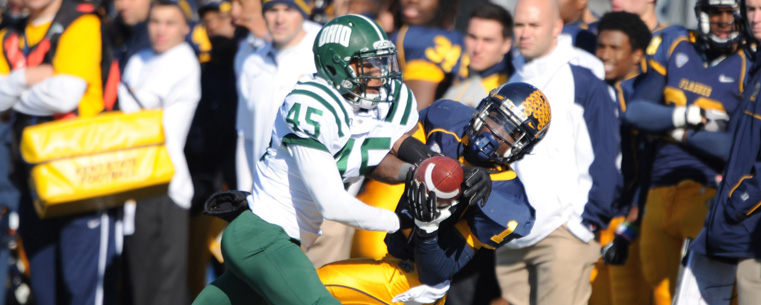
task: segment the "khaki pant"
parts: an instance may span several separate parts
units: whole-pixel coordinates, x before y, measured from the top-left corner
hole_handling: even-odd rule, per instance
[[[352,238],[356,229],[338,222],[326,220],[321,226],[322,234],[317,238],[315,242],[306,254],[313,264],[315,268],[319,268],[326,264],[347,259],[349,258],[352,244]]]
[[[504,247],[497,250],[497,275],[503,296],[511,305],[574,304],[587,304],[591,293],[590,274],[600,255],[600,244],[595,241],[584,243],[569,232],[565,226],[561,226],[537,244],[523,249],[511,249]]]
[[[755,258],[749,258],[747,259],[740,260],[738,264],[737,275],[738,305],[757,305],[761,304],[761,259]]]

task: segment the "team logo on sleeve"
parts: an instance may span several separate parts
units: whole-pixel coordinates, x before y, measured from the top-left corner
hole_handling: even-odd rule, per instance
[[[686,64],[689,60],[689,56],[681,52],[676,54],[676,64],[677,68],[680,68]]]

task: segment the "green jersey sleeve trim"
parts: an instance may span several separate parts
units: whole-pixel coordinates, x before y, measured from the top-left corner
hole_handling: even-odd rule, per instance
[[[285,136],[282,141],[283,145],[287,147],[289,145],[298,145],[302,146],[316,149],[324,151],[329,153],[328,149],[323,144],[316,140],[312,138],[302,138],[292,133]]]
[[[339,137],[343,137],[344,135],[342,131],[341,123],[340,118],[333,107],[323,98],[319,95],[313,92],[301,89],[296,89],[291,92],[291,95],[304,95],[309,97],[317,101],[321,104],[328,110],[332,113],[335,119],[335,122],[338,128],[338,133]],[[345,120],[348,122],[348,116]],[[346,124],[348,127],[348,123]]]

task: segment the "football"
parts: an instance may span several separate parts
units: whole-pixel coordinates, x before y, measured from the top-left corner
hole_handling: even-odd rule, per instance
[[[437,194],[437,199],[444,200],[453,200],[459,198],[462,192],[461,185],[464,180],[464,173],[458,160],[443,156],[433,156],[421,162],[419,166],[415,169],[414,178],[425,185],[428,191],[433,191]]]

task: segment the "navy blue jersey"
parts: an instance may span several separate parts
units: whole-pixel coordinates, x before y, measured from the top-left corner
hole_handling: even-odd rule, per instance
[[[646,72],[650,69],[655,69],[659,70],[666,66],[673,53],[674,48],[679,42],[688,40],[689,33],[688,30],[681,26],[675,25],[668,26],[666,25],[660,24],[652,32],[652,38],[646,50],[646,62],[647,66],[642,71]]]
[[[512,170],[508,167],[489,169],[492,180],[492,192],[485,206],[474,205],[470,206],[463,198],[458,204],[458,208],[449,219],[441,224],[435,243],[446,257],[442,256],[440,262],[429,259],[417,262],[421,281],[426,282],[438,283],[440,279],[448,279],[471,259],[475,252],[481,248],[492,249],[498,248],[513,239],[527,235],[533,226],[536,213],[529,203],[523,185]],[[460,103],[449,100],[440,100],[421,111],[419,121],[426,135],[426,144],[433,150],[464,162],[461,156],[467,142],[466,128],[472,116],[473,109]],[[419,245],[426,242],[408,243],[410,230],[401,230],[387,236],[385,240],[390,254],[398,258],[416,261],[415,257],[419,255]],[[427,280],[431,272],[438,273],[435,279]],[[437,265],[434,271],[426,270],[427,265]],[[408,215],[410,222],[413,218],[402,211],[401,215]]]
[[[673,47],[673,53],[666,67],[666,85],[663,96],[665,105],[680,106],[696,105],[705,110],[719,110],[729,114],[734,113],[741,101],[740,94],[743,89],[747,64],[747,58],[742,50],[729,56],[714,66],[708,66],[693,42],[693,41],[683,40]],[[682,145],[669,141],[662,141],[657,149],[653,168],[652,185],[672,185],[686,177],[713,187],[717,186],[719,176],[723,163],[695,153]]]
[[[653,155],[653,142],[649,140],[647,134],[640,132],[633,127],[621,124],[621,150],[622,154],[621,169],[624,183],[624,187],[614,207],[615,215],[618,216],[626,215],[633,206],[643,206],[646,199],[650,184],[650,174],[652,169]],[[627,103],[629,103],[636,87],[640,80],[644,78],[644,74],[634,74],[628,76],[623,80],[613,85],[615,92],[616,100],[621,114],[625,113],[627,109]],[[623,119],[623,114],[618,116]]]
[[[597,40],[595,32],[596,32],[596,23],[591,24],[587,24],[582,21],[579,21],[574,23],[564,25],[562,30],[562,34],[567,34],[571,36],[572,40],[572,44],[576,47],[584,50],[594,55],[596,49],[596,45]]]

